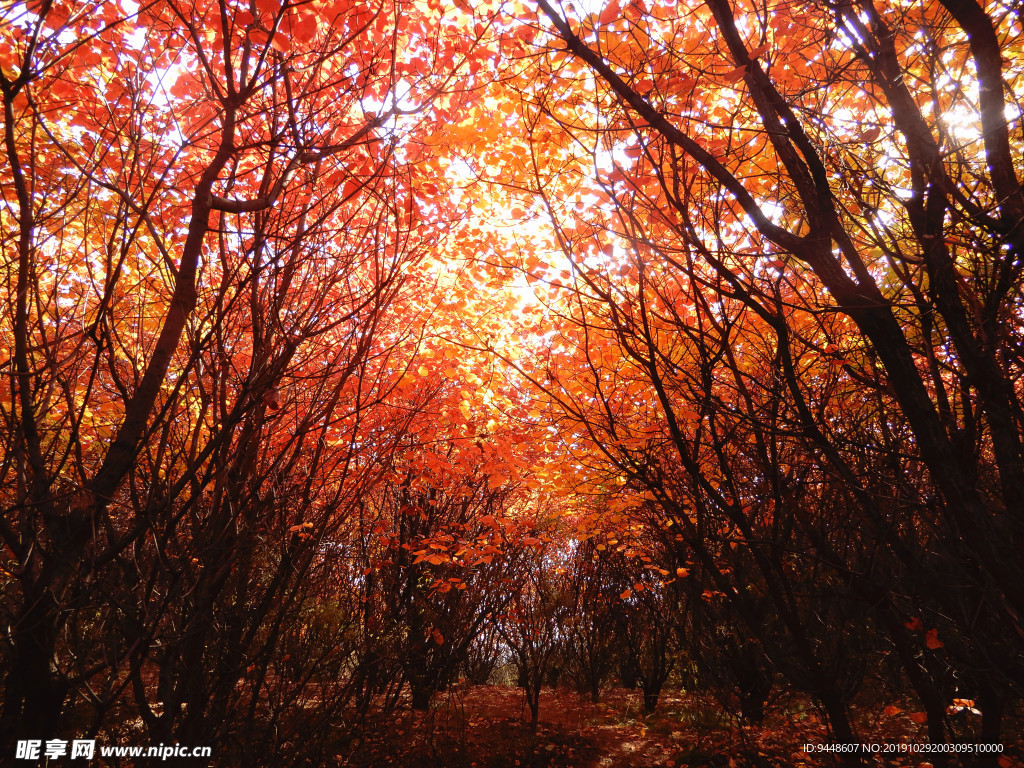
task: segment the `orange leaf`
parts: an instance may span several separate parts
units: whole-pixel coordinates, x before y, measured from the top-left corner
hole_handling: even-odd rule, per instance
[[[735,83],[742,79],[746,73],[746,65],[737,67],[723,75],[722,78],[726,83]]]
[[[772,47],[771,43],[766,43],[749,51],[749,57],[752,59],[758,59],[763,57]]]
[[[600,24],[605,25],[613,23],[621,17],[621,8],[617,0],[611,0],[604,8],[599,18]]]
[[[925,634],[925,644],[928,649],[937,649],[943,647],[943,643],[937,638],[937,629],[929,629]]]
[[[927,722],[927,714],[924,712],[916,712],[914,713],[910,713],[908,716],[914,723],[919,724],[923,724]]]

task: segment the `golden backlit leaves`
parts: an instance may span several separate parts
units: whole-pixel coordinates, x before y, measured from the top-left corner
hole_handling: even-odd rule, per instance
[[[214,193],[233,200],[256,199],[282,178],[274,224],[286,241],[306,219],[331,220],[294,285],[323,287],[321,322],[328,306],[358,303],[381,273],[402,274],[385,339],[393,354],[362,375],[401,407],[432,391],[428,426],[418,427],[423,445],[455,443],[454,452],[425,450],[410,462],[434,482],[482,471],[490,488],[521,484],[531,492],[554,493],[557,486],[630,491],[626,475],[599,476],[587,434],[557,420],[558,408],[603,409],[621,424],[616,440],[645,449],[665,440],[667,425],[641,362],[624,347],[620,325],[646,324],[668,367],[684,370],[698,363],[678,329],[699,333],[739,309],[707,263],[678,242],[682,215],[665,180],[680,179],[690,197],[714,202],[688,214],[728,269],[763,286],[777,286],[800,342],[799,375],[809,388],[828,389],[836,404],[863,406],[863,395],[840,375],[846,366],[867,379],[876,375],[843,319],[817,315],[824,303],[820,284],[768,247],[736,205],[693,162],[664,144],[583,67],[565,54],[528,3],[406,2],[398,27],[382,5],[355,0],[303,5],[228,3],[225,26],[214,3],[157,3],[127,21],[116,4],[57,4],[40,28],[45,63],[33,96],[54,137],[38,149],[37,164],[53,169],[47,184],[70,200],[53,232],[56,262],[79,266],[46,273],[44,291],[64,295],[42,312],[55,327],[61,314],[94,315],[106,285],[124,339],[115,366],[128,381],[138,375],[133,359],[150,348],[168,300],[173,255],[184,239],[190,188],[216,150],[222,100],[230,89],[254,88],[237,123],[237,159]],[[897,304],[906,284],[886,264],[909,229],[904,215],[885,201],[912,186],[890,116],[853,54],[854,36],[834,30],[834,18],[777,3],[768,14],[748,3],[734,4],[750,62],[737,62],[716,33],[705,5],[630,0],[575,19],[580,35],[611,63],[627,83],[736,175],[773,221],[801,235],[806,226],[790,180],[747,97],[746,77],[762,67],[810,133],[828,145],[833,194],[847,217],[860,255]],[[971,73],[964,36],[912,3],[888,3],[881,11],[894,26],[913,96],[934,118],[946,152],[979,156]],[[241,277],[260,248],[243,219],[225,212],[217,217],[222,239],[203,265],[203,301],[214,301],[218,283]],[[737,371],[752,382],[769,375],[774,352],[765,323],[748,313],[737,319],[731,350]],[[393,116],[344,152],[289,170],[298,126],[307,152],[343,142],[385,109],[411,112]],[[13,76],[19,70],[28,16],[0,30],[0,65]],[[329,251],[338,241],[365,255],[349,281],[332,284]],[[683,430],[700,431],[704,416],[697,398],[679,382],[671,393]],[[117,419],[104,412],[105,394],[83,411],[83,426],[103,440]],[[97,255],[138,221],[141,208],[152,225],[139,227],[120,259],[121,278],[110,279],[119,260]],[[379,239],[351,233],[386,208],[394,230]],[[738,382],[723,376],[712,387],[724,408],[744,396]],[[340,329],[305,345],[309,362],[344,340]],[[69,186],[76,174],[96,179],[85,203]],[[251,352],[240,343],[226,371],[244,371]],[[399,256],[394,241],[418,237],[415,255]],[[969,270],[970,242],[950,243]],[[255,87],[273,72],[284,73],[277,89]],[[981,205],[991,204],[991,191],[979,183],[972,191]],[[1017,89],[1022,68],[1018,60],[1009,65],[1010,87]],[[267,407],[277,411],[292,396],[287,386]],[[521,372],[548,390],[547,397],[522,384]],[[620,318],[602,314],[609,299],[623,309]],[[282,110],[285,83],[295,106]]]

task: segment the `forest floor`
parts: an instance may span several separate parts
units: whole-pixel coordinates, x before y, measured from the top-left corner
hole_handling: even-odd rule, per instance
[[[655,714],[644,715],[640,693],[623,689],[603,690],[601,703],[594,704],[571,689],[542,690],[538,733],[532,735],[521,689],[504,686],[463,686],[442,696],[433,710],[427,714],[406,712],[394,717],[383,732],[365,744],[354,764],[360,768],[568,768],[805,768],[838,764],[832,755],[804,752],[804,744],[827,745],[826,730],[815,708],[795,699],[775,701],[762,725],[744,725],[713,698],[687,694],[664,693]],[[882,711],[865,715],[858,724],[863,742],[884,745],[925,745],[924,732],[909,713],[891,706]],[[865,764],[898,768],[932,768],[927,755],[879,753]],[[1023,768],[1024,743],[1018,738],[1006,743],[998,768]]]

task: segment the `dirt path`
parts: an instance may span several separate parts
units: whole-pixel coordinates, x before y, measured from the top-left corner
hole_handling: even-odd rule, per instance
[[[531,734],[522,692],[513,686],[458,687],[439,698],[430,714],[404,712],[393,717],[373,745],[367,745],[353,765],[359,768],[650,768],[819,768],[838,764],[830,755],[804,753],[803,744],[827,744],[826,731],[813,707],[794,699],[775,703],[764,723],[757,727],[742,724],[716,700],[688,694],[664,696],[656,713],[644,716],[639,693],[622,689],[604,690],[601,703],[594,704],[571,689],[542,690],[538,733]],[[894,711],[862,713],[858,726],[866,741],[923,743],[925,739],[906,711],[890,707]],[[889,768],[933,768],[927,760],[910,755],[894,760],[877,759],[867,765]],[[1009,739],[999,768],[1024,768],[1020,738]]]
[[[440,700],[434,712],[424,716],[403,715],[392,724],[391,735],[416,733],[405,741],[388,739],[376,748],[376,759],[360,765],[460,768],[644,768],[690,766],[697,768],[769,768],[801,765],[789,745],[773,744],[774,758],[752,737],[741,743],[749,734],[740,729],[712,702],[701,702],[692,697],[665,696],[657,713],[644,717],[639,693],[621,689],[604,691],[602,701],[596,705],[569,689],[543,690],[538,733],[532,737],[521,690],[513,687],[481,686],[452,691]]]

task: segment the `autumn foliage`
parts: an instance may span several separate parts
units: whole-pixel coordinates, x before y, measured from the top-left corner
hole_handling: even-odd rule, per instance
[[[781,690],[817,705],[836,743],[871,741],[858,712],[909,708],[931,744],[1001,743],[1024,694],[1024,439],[1022,26],[1010,2],[611,1],[603,4],[445,0],[39,2],[7,5],[0,16],[2,360],[0,750],[19,739],[96,737],[111,743],[213,743],[221,765],[314,765],[356,759],[367,735],[399,709],[426,712],[445,688],[513,666],[537,731],[541,687],[562,678],[596,702],[613,678],[640,689],[649,713],[667,686],[709,692],[745,723],[761,723]],[[995,753],[970,757],[973,765],[997,765]]]

